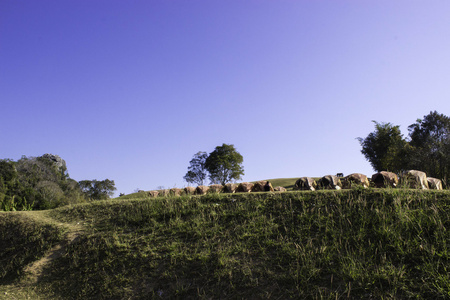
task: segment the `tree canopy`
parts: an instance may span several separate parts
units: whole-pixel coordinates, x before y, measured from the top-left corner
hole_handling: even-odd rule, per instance
[[[49,154],[45,154],[38,157],[29,157],[23,156],[17,162],[9,159],[0,159],[0,210],[16,210],[49,209],[68,204],[83,202],[89,199],[104,199],[110,197],[115,189],[113,181],[107,179],[102,181],[81,181],[81,184],[69,177],[65,161],[57,155]],[[91,182],[92,189],[87,188],[87,182]]]
[[[239,180],[244,173],[244,170],[242,165],[243,161],[242,155],[235,149],[234,145],[223,144],[222,146],[217,146],[214,151],[208,155],[206,152],[200,152],[196,153],[191,161],[184,179],[189,183],[194,183],[198,185],[203,185],[207,175],[208,175],[210,182],[214,184],[218,183],[223,185],[229,182]]]
[[[38,157],[29,157],[23,156],[19,161],[14,161],[7,159],[0,160],[0,209],[5,210],[38,209],[47,209],[71,203],[79,202],[82,197],[76,182],[68,177],[65,161],[56,155],[48,154],[42,156]]]
[[[193,158],[190,162],[190,164],[188,168],[188,172],[186,174],[183,178],[184,178],[186,182],[195,184],[199,185],[203,185],[205,180],[207,176],[207,170],[205,164],[208,156],[206,152],[203,152],[199,151],[199,152],[195,154]]]
[[[97,180],[83,180],[79,182],[80,189],[87,198],[93,200],[104,200],[110,198],[113,194],[116,189],[115,184],[113,180],[106,179],[101,181]]]
[[[242,155],[235,149],[234,145],[223,144],[222,146],[217,146],[213,152],[211,152],[206,160],[205,166],[209,173],[209,178],[212,183],[219,183],[223,185],[229,182],[239,180],[244,174],[244,170],[242,165],[243,161]]]
[[[387,123],[380,123],[373,121],[375,125],[375,131],[370,133],[366,138],[358,138],[362,148],[361,152],[371,164],[375,171],[380,171],[385,170],[395,172],[399,172],[409,169],[414,169],[424,171],[429,176],[441,179],[447,184],[449,184],[450,174],[450,118],[436,111],[432,111],[422,119],[419,119],[408,127],[409,135],[409,139],[404,139],[398,126]]]
[[[434,177],[446,179],[450,178],[450,118],[434,111],[424,117],[424,119],[419,119],[413,124],[408,127],[410,139],[410,144],[412,148],[413,155],[410,156],[410,167],[413,168],[420,169]]]
[[[398,125],[394,125],[390,123],[380,123],[373,121],[375,125],[375,131],[370,133],[365,139],[359,138],[358,139],[362,147],[361,152],[370,163],[375,171],[383,171],[383,170],[395,172],[399,172],[403,167],[403,161],[402,157],[405,153],[407,143],[402,134]]]

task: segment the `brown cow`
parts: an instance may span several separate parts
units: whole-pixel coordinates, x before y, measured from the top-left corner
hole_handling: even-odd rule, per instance
[[[428,184],[426,173],[425,173],[421,171],[413,170],[410,170],[403,172],[401,176],[401,183],[407,187],[423,189],[429,189]]]
[[[440,179],[429,177],[427,177],[428,185],[430,189],[442,190],[443,189],[442,185],[442,181]]]
[[[390,187],[396,187],[398,184],[398,176],[394,173],[385,171],[381,171],[372,175],[372,181],[377,188]]]
[[[306,190],[315,191],[317,184],[313,178],[309,177],[301,177],[296,181],[294,186],[294,190]]]
[[[184,191],[186,195],[194,195],[196,190],[196,188],[195,187],[187,186],[189,187],[185,187],[184,190]]]
[[[342,186],[342,184],[340,180],[337,176],[333,175],[327,175],[319,179],[317,186],[320,189],[333,189],[340,190]]]
[[[147,194],[149,197],[154,198],[159,196],[159,191],[149,191]]]
[[[270,182],[265,180],[261,181],[255,182],[251,190],[251,192],[267,192],[274,191],[274,190]]]
[[[267,192],[273,192],[274,190],[273,186],[272,185],[268,180],[264,186],[264,191]]]
[[[288,190],[286,188],[279,186],[278,186],[274,188],[274,191],[277,192],[285,192]]]
[[[343,188],[351,188],[354,186],[363,186],[364,188],[368,188],[370,184],[366,175],[359,173],[353,173],[343,178],[342,182],[343,184]]]
[[[244,182],[239,184],[236,190],[236,193],[246,193],[251,192],[252,189],[254,184],[253,183],[245,182]]]
[[[221,193],[223,190],[224,186],[220,184],[214,184],[209,186],[209,192],[212,193]]]
[[[229,183],[224,186],[224,192],[227,193],[235,193],[236,189],[237,189],[238,185],[234,183]]]
[[[202,195],[206,194],[209,190],[210,189],[209,186],[200,185],[202,186],[197,186],[196,190],[195,191],[195,195]]]
[[[163,190],[158,190],[158,196],[161,197],[165,197],[169,196],[169,190],[167,189],[161,189]]]

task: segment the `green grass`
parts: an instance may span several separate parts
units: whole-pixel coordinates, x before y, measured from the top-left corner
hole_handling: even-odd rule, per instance
[[[64,255],[50,262],[32,291],[49,299],[287,299],[291,298],[310,299],[391,299],[406,298],[429,299],[450,299],[450,191],[439,191],[355,189],[356,190],[241,194],[217,194],[171,198],[112,200],[64,207],[46,212],[53,223],[40,223],[28,218],[33,227],[21,225],[17,230],[14,225],[26,220],[17,219],[22,213],[0,213],[0,231],[15,231],[5,239],[29,240],[36,235],[43,245],[30,244],[30,248],[40,253],[61,239],[62,229],[54,228],[55,224],[80,224],[84,230],[64,249]],[[23,271],[26,260],[15,265],[11,261],[15,253],[5,253],[4,234],[0,243],[0,258],[16,272],[0,279],[0,287],[23,282],[27,278]]]
[[[289,191],[293,190],[295,183],[298,179],[297,177],[295,178],[286,178],[266,179],[266,180],[270,181],[273,187],[280,186],[284,187]],[[144,199],[149,198],[149,197],[146,192],[136,192],[119,197],[118,199],[122,200],[137,199]],[[318,180],[318,178],[315,179]]]
[[[53,246],[62,240],[62,236],[63,228],[38,218],[41,212],[35,212],[32,218],[29,212],[0,212],[0,239],[1,243],[0,250],[0,273],[1,283],[10,283],[16,279],[24,275],[24,268],[30,263],[40,258]]]
[[[294,178],[283,178],[269,179],[265,179],[267,180],[271,183],[273,187],[280,186],[285,187],[288,191],[292,191],[295,185],[295,183],[299,178],[300,177],[296,177]],[[315,179],[317,181],[321,178],[319,177],[315,177],[312,179]]]
[[[298,178],[279,178],[275,179],[267,179],[272,185],[274,187],[280,186],[284,187],[288,190],[292,190],[295,184],[296,180],[298,180]]]

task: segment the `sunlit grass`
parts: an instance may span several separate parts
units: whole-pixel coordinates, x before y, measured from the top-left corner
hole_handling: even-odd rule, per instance
[[[444,299],[450,297],[450,192],[436,191],[355,189],[344,191],[331,191],[241,194],[218,194],[164,198],[102,201],[51,210],[48,214],[59,223],[82,223],[85,231],[66,248],[66,254],[52,262],[36,287],[40,292],[57,298],[78,299],[174,299],[198,298],[211,299],[282,298],[332,299],[341,298],[421,298]]]

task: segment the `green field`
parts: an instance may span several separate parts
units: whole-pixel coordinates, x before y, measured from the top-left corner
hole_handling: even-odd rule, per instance
[[[355,190],[272,193],[222,194],[146,199],[118,199],[68,206],[46,211],[28,212],[0,212],[0,299],[290,299],[397,299],[401,298],[430,299],[450,299],[450,191],[425,191],[401,189],[353,189]]]
[[[288,190],[292,190],[296,181],[299,178],[278,178],[276,179],[265,179],[268,181],[272,184],[273,187],[279,186],[284,187]]]

